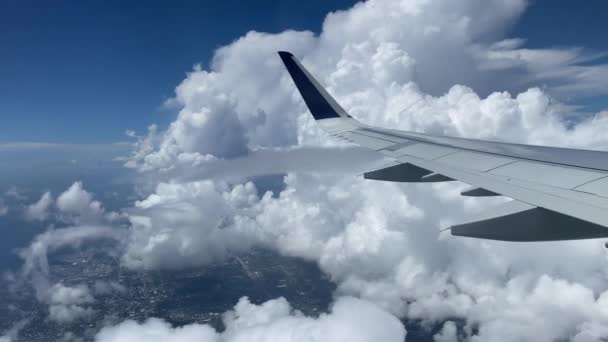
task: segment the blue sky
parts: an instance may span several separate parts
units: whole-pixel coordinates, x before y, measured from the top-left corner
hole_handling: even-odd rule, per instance
[[[319,31],[326,12],[350,7],[354,1],[264,1],[260,2],[226,1],[180,1],[173,3],[158,1],[141,2],[131,1],[5,1],[0,6],[0,126],[4,128],[0,142],[28,141],[70,143],[105,143],[125,140],[124,133],[126,129],[144,130],[150,123],[159,123],[162,127],[173,119],[174,113],[161,105],[193,65],[200,62],[205,67],[216,48],[230,42],[250,30],[274,32],[290,29]],[[608,3],[599,0],[587,1],[582,8],[578,2],[540,0],[535,2],[512,29],[510,36],[527,38],[529,47],[580,46],[596,50],[608,50],[608,46],[603,33],[608,32],[608,25],[603,16],[591,15],[607,11]],[[585,102],[594,105],[600,100],[590,99]]]

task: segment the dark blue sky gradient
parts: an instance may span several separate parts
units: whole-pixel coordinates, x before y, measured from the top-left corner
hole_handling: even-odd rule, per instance
[[[608,50],[608,41],[606,37],[608,30],[608,1],[598,0],[575,1],[571,0],[530,0],[530,5],[527,10],[512,31],[510,36],[527,38],[527,47],[536,48],[573,46],[585,47],[592,50],[603,51]]]
[[[150,122],[166,123],[173,118],[160,108],[163,101],[172,95],[174,88],[195,63],[207,64],[216,48],[232,41],[250,30],[279,32],[288,28],[318,30],[326,13],[332,10],[350,7],[354,1],[316,2],[284,0],[278,1],[84,1],[10,1],[0,3],[0,124],[3,128],[0,141],[37,141],[94,143],[124,140],[124,129],[143,130]]]
[[[100,1],[54,1],[8,0],[0,3],[0,126],[2,130],[0,142],[19,141],[36,141],[78,143],[102,143],[124,140],[124,129],[144,130],[151,123],[160,123],[162,128],[175,117],[161,106],[195,63],[201,63],[206,66],[215,49],[232,41],[250,30],[277,32],[287,29],[306,29],[318,32],[327,12],[350,7],[356,1],[305,1],[293,0],[271,1]],[[608,1],[588,0],[583,3],[561,0],[541,0],[535,2],[513,30],[511,36],[528,38],[530,47],[570,46],[575,45],[608,51],[608,44],[604,36],[608,28],[604,13],[608,10]]]

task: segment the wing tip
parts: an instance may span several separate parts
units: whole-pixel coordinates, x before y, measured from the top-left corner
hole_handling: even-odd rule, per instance
[[[299,62],[292,53],[285,51],[279,51],[277,52],[311,113],[316,120],[332,118],[339,118],[348,115],[314,78]]]
[[[291,52],[287,51],[278,51],[276,52],[280,55],[279,56],[283,58],[288,57],[293,57],[293,54]]]
[[[279,51],[277,52],[282,61],[286,66],[290,63],[292,63],[295,57],[294,56],[291,52],[285,51]]]

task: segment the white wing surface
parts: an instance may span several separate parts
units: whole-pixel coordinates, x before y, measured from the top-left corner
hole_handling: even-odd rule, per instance
[[[335,137],[366,147],[393,159],[394,165],[365,173],[364,177],[368,179],[399,182],[432,182],[457,180],[470,184],[471,188],[462,192],[462,196],[507,196],[514,200],[484,213],[474,221],[449,227],[453,235],[510,241],[542,241],[580,239],[608,237],[608,152],[581,150],[505,143],[431,135],[385,129],[366,125],[352,118],[323,88],[290,52],[278,52],[310,112],[321,127]]]

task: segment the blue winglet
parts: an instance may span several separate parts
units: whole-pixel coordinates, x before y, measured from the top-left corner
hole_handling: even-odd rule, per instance
[[[290,52],[280,51],[278,53],[307,106],[315,119],[319,120],[331,118],[345,117],[349,117],[345,110],[336,102],[314,78],[299,62]]]

